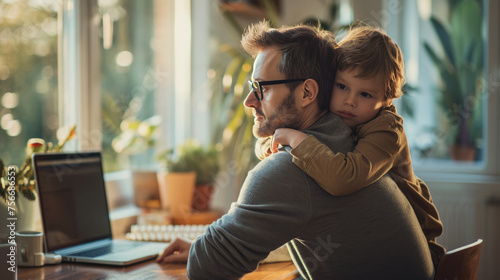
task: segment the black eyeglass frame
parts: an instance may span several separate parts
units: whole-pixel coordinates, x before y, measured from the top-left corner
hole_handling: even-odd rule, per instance
[[[248,81],[249,85],[258,101],[262,101],[263,99],[263,95],[262,86],[270,85],[283,84],[297,82],[302,82],[308,80],[306,79],[286,79],[284,80],[263,81]],[[257,91],[258,88],[258,93]],[[259,95],[260,92],[260,97]]]

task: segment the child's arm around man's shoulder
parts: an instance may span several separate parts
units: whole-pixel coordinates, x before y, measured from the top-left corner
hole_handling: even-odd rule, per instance
[[[402,118],[395,112],[395,108],[391,106],[381,111],[373,120],[359,126],[356,130],[357,143],[353,152],[345,154],[337,153],[310,135],[291,151],[294,163],[312,177],[327,191],[333,195],[344,195],[349,194],[371,184],[379,179],[391,169],[401,149],[404,133],[402,125]]]

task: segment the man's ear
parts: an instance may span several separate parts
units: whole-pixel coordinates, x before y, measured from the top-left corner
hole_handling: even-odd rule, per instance
[[[316,100],[318,95],[319,87],[317,83],[314,79],[308,79],[303,83],[302,92],[303,90],[301,97],[302,95],[301,103],[302,107],[306,107],[312,103]]]

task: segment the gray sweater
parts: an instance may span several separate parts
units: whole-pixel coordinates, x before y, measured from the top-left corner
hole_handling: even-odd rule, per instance
[[[208,227],[206,233],[194,242],[190,251],[187,268],[189,279],[237,279],[257,268],[259,261],[263,260],[271,251],[286,243],[296,266],[305,279],[432,279],[434,270],[426,240],[411,206],[391,178],[387,176],[355,193],[344,196],[333,196],[326,192],[310,177],[292,163],[292,157],[287,151],[283,150],[260,162],[248,175],[243,185],[237,202],[233,203],[228,213]],[[327,113],[304,132],[312,134],[335,151],[345,153],[353,149],[351,131],[337,115]]]

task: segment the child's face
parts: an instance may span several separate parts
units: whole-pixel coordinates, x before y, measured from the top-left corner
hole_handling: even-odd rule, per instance
[[[358,70],[353,68],[353,70],[337,71],[334,86],[333,94],[330,105],[330,110],[342,118],[345,123],[353,130],[358,125],[370,121],[379,113],[382,108],[386,107],[385,94],[384,87],[377,76],[367,79],[357,78]]]

